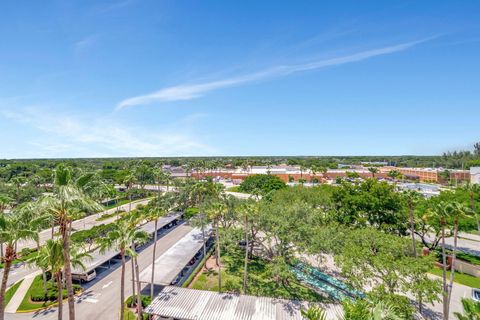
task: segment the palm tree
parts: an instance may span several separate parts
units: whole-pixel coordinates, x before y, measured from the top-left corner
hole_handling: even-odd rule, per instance
[[[0,239],[6,246],[3,275],[0,290],[0,320],[4,320],[4,300],[9,274],[12,263],[16,256],[15,247],[16,242],[20,240],[28,240],[32,239],[36,240],[38,237],[38,233],[31,229],[31,220],[25,219],[18,211],[6,214],[0,215]]]
[[[158,237],[157,233],[158,219],[164,216],[169,212],[172,205],[172,199],[170,195],[166,194],[162,196],[159,195],[157,199],[154,200],[148,208],[146,214],[148,220],[153,221],[155,225],[154,240],[152,258],[152,273],[151,277],[150,292],[151,298],[153,301],[154,289],[154,276],[156,255],[157,237]]]
[[[458,234],[458,225],[459,217],[467,215],[470,211],[469,208],[462,204],[457,202],[446,203],[441,201],[435,208],[434,214],[439,217],[441,230],[442,246],[442,262],[443,266],[442,270],[443,306],[443,320],[449,320],[449,307],[454,276]],[[452,253],[450,276],[449,282],[447,284],[447,257],[445,245],[445,231],[448,221],[453,220],[453,227],[454,243]]]
[[[372,175],[372,178],[375,178],[375,173],[376,175],[379,171],[378,168],[374,167],[369,167],[368,170]]]
[[[218,291],[221,292],[221,283],[222,285],[221,276],[221,262],[220,236],[219,223],[222,216],[226,212],[227,208],[224,202],[217,198],[210,198],[208,202],[206,202],[204,210],[205,213],[213,223],[215,227],[216,245],[216,264],[218,268]]]
[[[43,270],[49,271],[57,284],[58,296],[57,295],[58,309],[58,319],[61,320],[63,316],[63,303],[62,272],[65,262],[63,251],[63,245],[61,239],[55,240],[49,239],[33,258],[27,260],[27,263],[35,265]],[[77,267],[85,268],[82,261],[86,258],[92,258],[89,254],[85,252],[81,253],[74,247],[72,247],[70,253],[72,266]],[[46,296],[49,292],[45,292]]]
[[[92,212],[101,210],[102,208],[99,204],[90,198],[85,192],[90,186],[89,184],[93,178],[93,174],[82,174],[76,179],[73,178],[71,169],[61,164],[55,169],[54,192],[45,196],[40,202],[43,207],[54,216],[59,225],[63,246],[63,252],[65,261],[64,268],[64,274],[67,289],[69,310],[69,320],[75,320],[74,295],[72,281],[70,251],[71,222],[81,214],[88,211]]]
[[[20,206],[17,211],[21,213],[23,217],[31,222],[31,226],[32,230],[38,234],[43,230],[47,228],[53,219],[53,218],[50,214],[43,212],[41,206],[35,202],[31,202]],[[42,272],[44,289],[46,295],[47,293],[47,277],[45,268],[41,268]],[[41,251],[40,250],[40,242],[38,237],[35,238],[37,252]]]
[[[380,301],[373,305],[373,306],[370,313],[371,317],[372,320],[402,320],[402,318],[397,315],[393,307],[388,304],[381,301]]]
[[[104,252],[109,249],[114,249],[120,251],[121,261],[121,277],[120,300],[120,320],[124,320],[125,285],[126,256],[130,256],[133,259],[138,254],[132,248],[132,243],[145,243],[149,238],[148,234],[133,227],[131,222],[125,219],[120,219],[113,224],[113,229],[107,233],[106,237],[99,239],[100,251]],[[141,309],[141,297],[136,300]],[[132,274],[135,272],[132,268]],[[139,296],[140,294],[140,290],[138,290]]]
[[[397,170],[393,170],[389,171],[387,175],[394,180],[398,179],[401,175],[401,173]]]
[[[417,254],[416,250],[415,231],[415,227],[414,212],[416,204],[419,200],[421,195],[417,192],[413,190],[408,190],[404,192],[404,196],[406,200],[408,209],[409,209],[409,217],[410,231],[412,239],[412,248],[413,254],[416,258]]]
[[[458,320],[480,320],[480,302],[469,299],[462,298],[461,302],[464,310],[463,314],[462,314],[455,312],[454,314]]]
[[[0,194],[0,215],[2,215],[7,208],[11,205],[14,200],[12,198],[5,194]],[[3,262],[3,252],[4,254],[3,246],[3,242],[0,242],[0,263]]]

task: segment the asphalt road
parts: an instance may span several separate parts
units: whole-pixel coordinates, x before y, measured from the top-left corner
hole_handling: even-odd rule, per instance
[[[148,203],[149,199],[144,199],[140,200],[134,201],[131,204],[129,203],[122,205],[117,208],[113,208],[96,214],[90,215],[84,218],[76,220],[72,222],[72,228],[76,231],[88,229],[92,228],[93,226],[110,223],[116,220],[116,216],[100,221],[96,221],[101,215],[115,212],[118,210],[123,210],[127,212],[136,208],[140,204],[144,205]],[[33,241],[20,241],[17,245],[17,250],[18,252],[25,248],[36,248],[36,243]],[[44,244],[47,240],[51,238],[51,228],[39,232],[39,236],[40,240],[40,245]],[[58,228],[57,226],[53,232],[58,232]]]
[[[117,320],[119,316],[119,308],[121,265],[119,261],[111,265],[110,269],[106,269],[98,274],[96,279],[86,285],[84,293],[76,299],[76,319],[83,320],[97,319],[108,320]],[[156,259],[185,235],[192,230],[192,227],[182,224],[160,237],[157,242]],[[53,307],[39,312],[22,314],[20,313],[6,315],[6,319],[36,319],[49,320],[57,319],[57,308]],[[142,248],[138,256],[139,267],[141,271],[150,265],[152,260],[153,247],[152,242]],[[131,277],[132,272],[130,259],[127,264],[125,277],[126,281],[125,296],[127,297],[132,294]],[[64,318],[68,319],[68,306],[64,303]],[[149,289],[148,284],[143,288]]]

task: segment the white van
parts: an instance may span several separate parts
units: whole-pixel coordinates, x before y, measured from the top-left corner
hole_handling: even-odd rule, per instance
[[[88,282],[96,278],[96,273],[95,269],[91,270],[91,271],[83,273],[72,273],[72,280],[76,280],[80,282]]]

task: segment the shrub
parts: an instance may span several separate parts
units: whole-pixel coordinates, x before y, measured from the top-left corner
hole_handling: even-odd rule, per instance
[[[185,219],[189,219],[195,215],[198,214],[199,210],[197,207],[190,207],[185,210],[184,217]]]
[[[142,304],[143,309],[151,303],[151,299],[150,296],[146,295],[142,295],[141,298]],[[136,304],[136,297],[135,298],[132,296],[131,296],[127,298],[126,303],[127,307],[131,308],[135,306]]]

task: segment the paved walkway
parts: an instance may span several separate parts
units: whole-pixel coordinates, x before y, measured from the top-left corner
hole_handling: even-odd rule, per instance
[[[23,281],[18,288],[6,307],[5,310],[6,313],[15,313],[18,308],[23,300],[26,294],[33,282],[35,278],[38,274],[41,274],[41,271],[36,271],[25,277]]]

